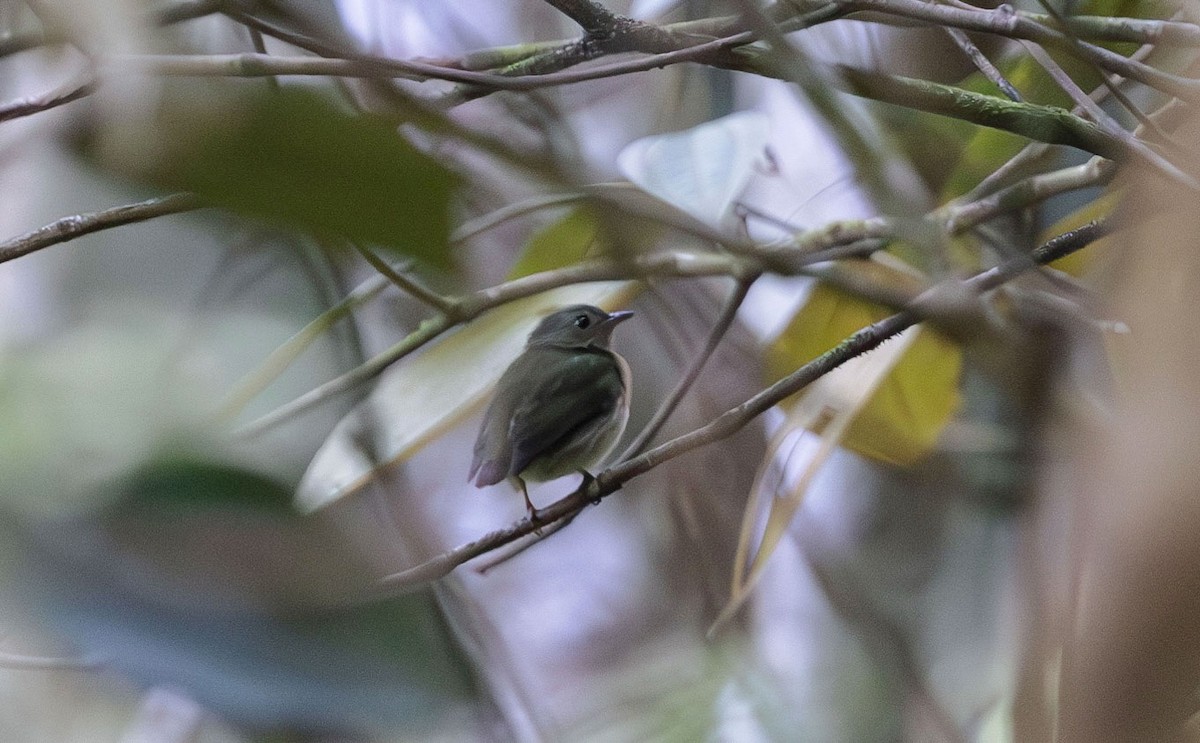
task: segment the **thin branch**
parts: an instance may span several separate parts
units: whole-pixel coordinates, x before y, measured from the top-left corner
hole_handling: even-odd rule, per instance
[[[1152,120],[1119,89],[1115,81],[1109,79],[1108,75],[1102,73],[1102,84],[1117,101],[1130,113],[1136,118],[1141,126],[1153,132],[1167,142],[1172,142]],[[1051,4],[1045,0],[1038,0],[1059,26],[1065,30],[1065,34],[1072,45],[1078,47],[1082,43],[1070,29],[1069,20]],[[1102,123],[1103,119],[1097,118],[1097,123]],[[1057,67],[1056,63],[1051,59],[1051,63]],[[1120,126],[1114,121],[1113,126]],[[1083,95],[1081,90],[1078,95]]]
[[[255,52],[266,56],[267,52],[263,35],[257,28],[247,27],[246,29],[250,37],[252,46]],[[277,77],[271,76],[267,78],[269,87],[277,93],[281,87]]]
[[[832,349],[802,366],[792,373],[701,427],[664,443],[633,459],[624,461],[599,474],[594,480],[539,511],[537,521],[526,518],[435,556],[420,564],[381,579],[378,592],[387,595],[410,591],[442,577],[469,560],[499,548],[544,527],[566,518],[572,518],[587,506],[619,490],[624,483],[676,457],[700,447],[732,436],[768,409],[849,360],[868,352],[922,320],[914,311],[904,310],[856,332]],[[1107,232],[1105,222],[1094,222],[1054,238],[1032,252],[982,272],[963,282],[963,287],[974,294],[990,291],[1035,265],[1053,261],[1087,246]]]
[[[873,99],[915,109],[948,116],[973,123],[1012,132],[1032,140],[1069,146],[1119,161],[1128,158],[1129,150],[1125,143],[1096,125],[1060,108],[1023,102],[1019,103],[970,92],[955,87],[922,80],[842,68],[842,72],[850,86],[850,92]]]
[[[1013,13],[1008,5],[992,10],[981,9],[974,12],[941,5],[932,5],[920,0],[845,0],[845,6],[862,11],[875,11],[941,26],[952,26],[967,30],[994,34],[1013,39],[1024,39],[1059,48],[1095,65],[1180,97],[1194,99],[1200,92],[1200,81],[1167,73],[1090,43],[1075,41],[1064,32],[1048,27],[1025,15]],[[1161,35],[1131,40],[1147,42],[1161,40]],[[1167,24],[1165,20],[1154,24]]]
[[[482,575],[522,554],[529,549],[540,544],[556,533],[570,525],[575,517],[567,517],[546,528],[534,532],[523,540],[517,540],[492,554],[491,558],[474,568],[475,572]]]
[[[384,275],[376,274],[360,284],[345,298],[316,317],[289,339],[274,350],[258,367],[235,384],[221,408],[221,418],[230,420],[240,413],[246,405],[272,382],[313,342],[342,319],[349,316],[356,308],[371,300],[392,284]]]
[[[199,201],[191,193],[177,193],[163,197],[157,197],[133,204],[120,206],[96,212],[66,217],[33,231],[0,243],[0,264],[45,248],[96,232],[167,215],[190,211],[201,208]]]
[[[946,34],[972,62],[981,73],[1009,98],[1015,102],[1022,102],[1023,98],[1013,85],[1005,78],[1003,74],[971,40],[964,32],[959,29],[951,27],[943,27]]]
[[[975,201],[965,204],[952,204],[935,211],[935,218],[942,219],[947,231],[952,234],[957,234],[980,225],[1002,214],[1027,208],[1062,193],[1106,185],[1116,175],[1116,169],[1111,162],[1098,158],[1093,158],[1084,164],[1030,177]]]
[[[453,317],[440,313],[422,323],[415,331],[390,348],[365,363],[313,389],[243,427],[238,433],[248,436],[257,435],[291,417],[368,382],[392,364],[424,346],[460,322],[466,322],[501,304],[567,285],[595,281],[628,280],[658,276],[677,277],[749,276],[765,270],[820,278],[847,291],[882,304],[894,304],[895,292],[885,287],[867,285],[842,272],[821,269],[819,264],[851,255],[867,254],[878,248],[874,240],[896,237],[895,223],[885,217],[841,222],[802,234],[786,244],[762,245],[724,234],[664,206],[655,209],[641,203],[615,200],[610,189],[589,194],[628,215],[654,219],[667,226],[725,247],[732,254],[662,252],[620,261],[605,259],[581,263],[520,278],[461,297],[447,299],[456,309]],[[1096,162],[1034,177],[976,204],[970,203],[928,215],[953,231],[966,230],[1001,213],[1025,207],[1059,193],[1102,183],[1112,173],[1106,163]]]
[[[703,347],[693,360],[671,392],[658,408],[651,419],[615,461],[624,461],[630,459],[641,453],[665,423],[694,383],[732,324],[752,285],[759,278],[756,273],[738,280],[724,305]]]
[[[526,200],[506,205],[472,220],[465,222],[454,230],[450,237],[450,242],[455,243],[463,242],[513,219],[545,209],[576,203],[587,198],[587,194],[577,193],[566,193],[534,196]]]
[[[1021,41],[1033,58],[1075,103],[1077,107],[1087,112],[1100,127],[1125,143],[1129,149],[1166,177],[1194,190],[1200,189],[1200,183],[1161,156],[1127,131],[1101,108],[1084,92],[1058,63],[1038,45],[1027,41]],[[1122,95],[1119,99],[1126,103],[1141,121],[1146,117]],[[1110,92],[1118,90],[1109,82]]]
[[[456,302],[433,291],[418,280],[411,277],[394,268],[375,254],[371,249],[364,245],[354,243],[354,247],[365,260],[378,272],[403,291],[424,303],[452,318],[456,316],[458,309]]]
[[[969,192],[959,199],[964,202],[975,201],[1001,188],[1023,172],[1027,172],[1033,166],[1046,159],[1052,153],[1046,144],[1032,141],[1013,157],[986,177]],[[1107,82],[1112,85],[1102,85],[1093,90],[1089,96],[1094,103],[1102,103],[1116,86],[1124,80],[1118,75],[1109,75]],[[1154,49],[1154,44],[1145,44],[1131,55],[1131,59],[1140,60],[1146,58]],[[1071,110],[1073,114],[1080,114],[1083,110],[1077,106]]]
[[[574,21],[590,36],[602,37],[614,33],[617,25],[621,19],[602,5],[591,0],[545,0],[546,3],[566,15]]]
[[[94,92],[96,88],[96,81],[90,79],[85,81],[65,84],[45,93],[0,105],[0,122],[6,121],[46,111],[67,104],[85,97]]]

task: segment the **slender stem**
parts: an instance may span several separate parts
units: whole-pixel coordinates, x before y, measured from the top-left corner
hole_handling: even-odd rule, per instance
[[[593,281],[629,280],[659,276],[681,277],[748,276],[767,269],[787,275],[805,275],[820,278],[849,292],[883,304],[893,303],[897,294],[887,288],[863,284],[850,275],[820,268],[817,264],[852,255],[870,252],[878,247],[873,241],[896,236],[893,221],[882,218],[835,223],[801,235],[788,244],[761,245],[724,234],[670,210],[654,209],[642,203],[616,200],[607,190],[588,194],[628,215],[649,218],[690,235],[722,245],[731,254],[661,252],[620,261],[595,260],[520,278],[461,297],[445,299],[456,308],[454,316],[438,313],[397,344],[358,367],[319,386],[245,426],[239,433],[255,436],[297,414],[351,390],[377,376],[391,364],[412,353],[459,323],[468,321],[501,304],[563,286]],[[999,214],[1024,207],[1066,191],[1098,184],[1111,175],[1110,167],[1098,159],[1088,164],[1030,178],[983,200],[935,212],[929,216],[952,231],[966,230]]]
[[[463,242],[508,221],[540,210],[575,203],[588,197],[584,194],[578,193],[540,195],[502,207],[464,223],[454,230],[449,240],[453,243]]]
[[[33,231],[0,243],[0,264],[29,254],[33,252],[89,234],[119,226],[144,221],[162,216],[194,210],[202,206],[191,193],[177,193],[163,197],[157,197],[133,204],[120,206],[96,212],[66,217]]]
[[[1028,172],[1031,167],[1044,161],[1052,152],[1046,144],[1039,142],[1031,142],[1013,157],[986,177],[959,200],[965,202],[978,200],[1001,188],[1023,172]],[[1089,97],[1095,103],[1102,103],[1122,81],[1121,76],[1109,75],[1107,81],[1111,85],[1103,85],[1093,90]],[[1148,56],[1154,49],[1153,44],[1145,44],[1132,54],[1130,59],[1141,60]],[[1071,112],[1076,115],[1082,112],[1082,108],[1074,107]]]
[[[1015,13],[1007,6],[992,10],[969,11],[942,5],[934,5],[918,0],[844,0],[845,5],[858,11],[875,11],[937,25],[957,27],[966,30],[995,34],[1013,39],[1024,39],[1059,48],[1099,67],[1122,75],[1180,97],[1192,99],[1200,93],[1200,81],[1164,72],[1093,44],[1078,41],[1061,31],[1049,27],[1028,16]],[[1158,41],[1155,36],[1130,40],[1145,41]],[[1157,20],[1158,28],[1167,22]],[[1073,32],[1079,27],[1072,24]]]
[[[1087,112],[1099,126],[1126,144],[1130,151],[1136,153],[1151,166],[1170,179],[1194,190],[1200,188],[1200,183],[1164,158],[1126,130],[1089,97],[1055,60],[1040,47],[1032,42],[1021,41],[1034,59],[1042,66],[1061,89],[1075,102],[1077,107]],[[1135,108],[1140,118],[1146,118]],[[1115,86],[1109,90],[1116,90]]]
[[[6,121],[39,113],[73,102],[89,95],[96,90],[96,81],[89,79],[82,82],[68,83],[43,94],[14,101],[0,105],[0,122]]]
[[[224,0],[177,0],[151,11],[151,16],[154,24],[165,26],[216,13]],[[0,37],[0,58],[42,46],[67,43],[71,40],[60,33],[39,30],[15,34],[6,34]]]
[[[458,308],[455,302],[435,292],[427,287],[418,280],[408,276],[396,269],[380,258],[367,246],[355,243],[354,247],[373,268],[403,291],[446,315],[453,317],[457,314]]]
[[[1031,177],[972,202],[961,205],[950,205],[935,212],[944,222],[946,230],[952,234],[957,234],[980,225],[1002,214],[1022,209],[1060,194],[1075,190],[1105,185],[1116,175],[1116,169],[1111,162],[1095,157],[1086,163]]]
[[[600,4],[591,0],[544,0],[548,4],[555,8],[576,22],[588,35],[598,36],[611,31],[616,25],[620,18]]]
[[[758,277],[756,273],[739,280],[725,303],[717,320],[707,338],[704,346],[692,361],[682,377],[656,411],[654,415],[638,435],[615,461],[625,461],[640,454],[659,431],[692,386],[732,324],[749,290]]]
[[[247,31],[250,37],[253,49],[256,53],[266,55],[267,52],[263,35],[259,29],[251,27],[247,27]],[[274,75],[267,78],[269,87],[274,91],[278,92],[280,88],[279,80]]]
[[[344,299],[315,318],[271,353],[261,365],[236,384],[222,406],[222,417],[227,420],[232,419],[242,411],[246,405],[273,381],[313,342],[342,319],[349,316],[356,308],[371,300],[392,284],[385,276],[377,273],[359,285]]]
[[[94,670],[101,666],[100,662],[81,657],[63,656],[36,656],[0,651],[0,668],[16,670],[70,670],[87,671]]]
[[[1009,98],[1015,102],[1022,102],[1023,98],[1013,85],[1005,78],[1003,74],[971,40],[962,30],[951,27],[943,27],[945,32],[949,37],[967,56],[981,73]]]

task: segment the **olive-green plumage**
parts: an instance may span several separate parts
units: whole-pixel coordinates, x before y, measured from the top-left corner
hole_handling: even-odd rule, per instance
[[[628,417],[628,368],[623,359],[606,347],[613,328],[633,313],[608,313],[588,305],[575,305],[547,316],[531,334],[525,350],[502,375],[477,437],[470,478],[478,488],[508,479],[521,489],[531,514],[535,512],[525,492],[524,478],[543,481],[586,470],[607,455],[621,435]]]

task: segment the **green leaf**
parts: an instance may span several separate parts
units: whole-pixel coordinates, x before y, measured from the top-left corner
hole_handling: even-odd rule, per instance
[[[209,461],[193,456],[169,455],[149,462],[117,485],[127,508],[141,505],[159,507],[173,505],[190,510],[228,506],[267,512],[290,513],[291,489],[266,475],[221,461]]]
[[[898,465],[913,465],[931,451],[941,432],[961,403],[958,386],[962,360],[961,350],[953,343],[927,328],[921,328],[919,334],[875,393],[854,419],[842,442],[844,446],[872,458]],[[858,330],[891,314],[891,310],[850,296],[825,285],[818,285],[787,327],[768,349],[766,360],[767,380],[774,382],[808,361],[827,351]]]
[[[161,170],[160,177],[170,188],[193,191],[210,204],[279,225],[309,231],[317,235],[378,244],[442,268],[450,267],[448,206],[457,180],[446,168],[408,143],[392,125],[371,117],[348,115],[317,94],[286,88],[278,93],[237,100],[230,113],[233,120],[214,125],[209,117],[189,115],[181,109],[166,114],[166,126],[176,159]]]
[[[543,229],[532,237],[508,275],[508,280],[514,279],[575,264],[599,250],[599,226],[594,212],[585,207],[572,209],[562,218]]]

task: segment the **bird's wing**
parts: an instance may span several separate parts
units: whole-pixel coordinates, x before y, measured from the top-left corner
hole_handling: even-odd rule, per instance
[[[479,488],[498,483],[508,476],[512,453],[508,433],[513,407],[520,402],[521,390],[521,380],[527,376],[530,366],[526,360],[527,352],[515,360],[501,377],[486,412],[474,446],[474,455],[468,478]]]
[[[513,406],[508,433],[511,451],[508,474],[518,474],[542,454],[556,449],[573,434],[593,423],[599,418],[613,413],[623,393],[623,383],[617,362],[610,352],[601,350],[582,352],[576,350],[534,349],[528,353],[535,354],[533,364],[549,363],[562,370],[539,384],[529,385],[517,404]]]

